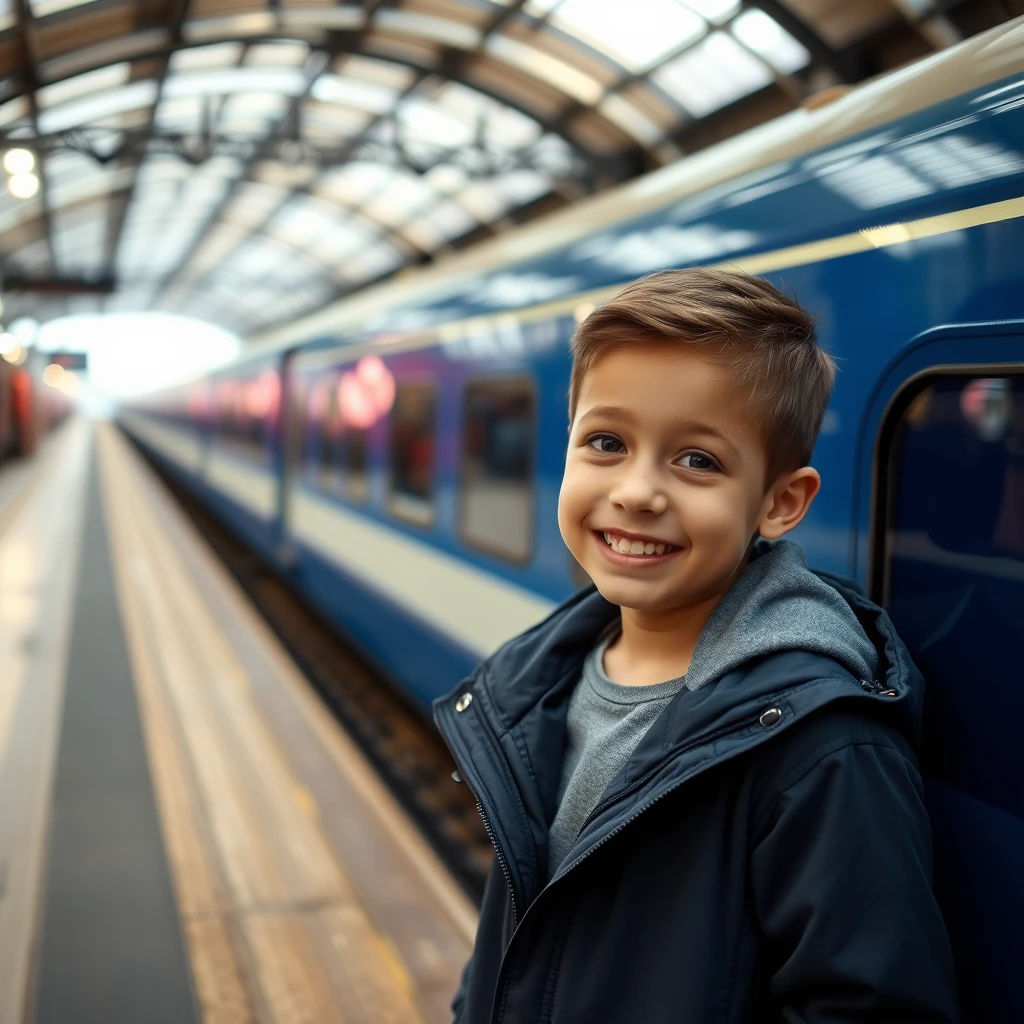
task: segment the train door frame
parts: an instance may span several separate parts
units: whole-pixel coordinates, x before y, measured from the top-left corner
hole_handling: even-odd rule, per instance
[[[886,429],[904,403],[912,399],[911,391],[928,378],[944,374],[1006,376],[1024,371],[1024,320],[946,324],[931,329],[915,337],[882,371],[868,397],[859,427],[855,453],[850,562],[851,576],[877,601],[883,596],[878,567],[878,552],[881,547],[878,516],[879,504],[885,497],[884,481],[879,477],[878,468],[890,435]]]
[[[1023,320],[948,325],[920,334],[881,374],[865,408],[857,447],[857,485],[853,558],[859,581],[865,584],[872,597],[885,606],[889,600],[889,552],[888,534],[896,499],[891,466],[898,429],[911,403],[930,384],[948,377],[1024,378],[1024,324]],[[997,854],[1000,847],[991,817],[972,819],[958,787],[966,783],[965,794],[974,792],[970,775],[948,776],[926,756],[921,768],[925,779],[925,799],[931,815],[936,842],[935,866],[937,891],[942,873],[954,945],[963,946],[965,930],[964,899],[973,906],[970,897],[958,895],[970,876],[986,874],[962,870],[974,863],[978,853],[967,852],[951,836],[962,834],[978,819],[986,823],[978,841],[994,852],[981,856],[999,865],[1012,853]],[[1005,965],[997,966],[990,955],[983,958],[991,966],[980,970],[969,954],[956,964],[967,1014],[972,1010],[996,1011],[991,1024],[1009,1024],[1018,1000],[1005,988]],[[967,731],[962,740],[951,733],[949,679],[945,680],[943,708],[932,709],[931,744],[953,737],[956,741],[950,755],[955,759],[966,756],[956,748],[976,736],[977,715],[967,708],[958,725]],[[987,937],[991,943],[1006,942],[1008,935],[999,934],[999,918],[988,919],[985,896],[981,899],[982,924],[997,925]],[[997,816],[1011,814],[984,794],[973,798]],[[999,866],[995,877],[1006,879],[1005,866]],[[971,1006],[982,992],[984,1007]],[[984,679],[972,681],[984,690]],[[938,767],[939,775],[934,779],[929,772]],[[1006,778],[1002,772],[987,777]],[[975,763],[987,771],[985,761]]]

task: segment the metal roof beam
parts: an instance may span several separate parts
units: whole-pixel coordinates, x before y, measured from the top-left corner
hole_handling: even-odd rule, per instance
[[[856,52],[848,49],[838,50],[833,47],[787,5],[778,0],[751,0],[743,5],[760,9],[809,51],[814,61],[830,70],[844,83],[855,83],[866,77],[867,72],[863,61]]]
[[[45,156],[42,147],[37,144],[39,139],[37,91],[39,87],[38,66],[38,48],[34,19],[27,0],[15,0],[15,9],[22,53],[22,65],[21,74],[29,104],[31,124],[36,146],[37,174],[40,185],[39,191],[45,235],[52,274],[58,273],[55,245],[55,237]]]
[[[134,173],[129,188],[121,200],[112,204],[108,219],[104,261],[104,276],[113,277],[116,269],[117,260],[129,210],[134,198],[139,176],[146,158],[148,144],[154,133],[156,120],[173,55],[183,38],[183,28],[191,6],[191,0],[170,0],[169,8],[170,34],[170,48],[165,57],[158,77],[155,98],[134,159]]]

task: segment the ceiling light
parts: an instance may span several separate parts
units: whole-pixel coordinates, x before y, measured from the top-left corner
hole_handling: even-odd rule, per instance
[[[8,187],[11,194],[17,199],[27,199],[33,197],[39,190],[39,180],[36,175],[30,172],[13,174],[9,180]]]
[[[21,148],[17,148],[6,151],[3,158],[3,167],[12,175],[24,174],[33,171],[35,167],[35,156],[31,151]]]

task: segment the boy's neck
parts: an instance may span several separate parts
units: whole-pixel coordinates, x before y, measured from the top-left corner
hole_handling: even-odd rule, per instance
[[[678,678],[688,672],[693,654],[705,625],[732,585],[743,573],[749,561],[749,553],[725,587],[700,602],[672,609],[649,610],[620,607],[622,631],[604,653],[604,671],[611,680],[622,685],[652,685]]]

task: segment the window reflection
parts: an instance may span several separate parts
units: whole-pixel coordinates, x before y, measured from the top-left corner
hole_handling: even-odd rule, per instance
[[[461,528],[463,537],[471,544],[517,561],[526,561],[531,553],[533,514],[533,480],[534,394],[529,381],[487,381],[470,384],[465,393],[464,408]]]

